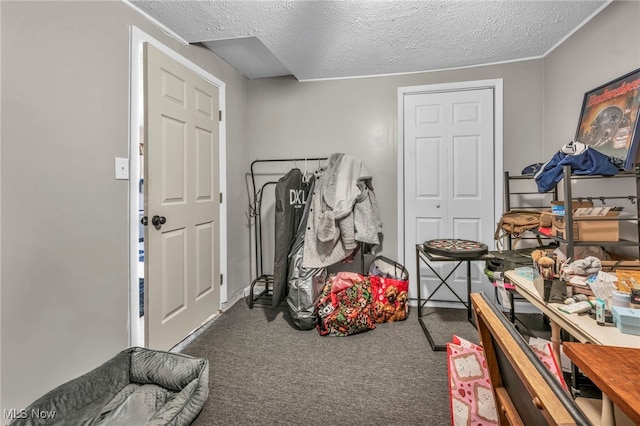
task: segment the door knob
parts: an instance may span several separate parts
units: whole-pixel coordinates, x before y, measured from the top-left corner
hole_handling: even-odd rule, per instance
[[[148,224],[148,218],[147,216],[143,216],[140,221],[142,225],[147,226]]]
[[[440,204],[436,204],[435,206],[436,208],[440,208]]]
[[[166,219],[164,216],[160,216],[157,215],[153,216],[151,221],[153,225],[154,225],[156,229],[160,229],[162,225],[166,223]]]

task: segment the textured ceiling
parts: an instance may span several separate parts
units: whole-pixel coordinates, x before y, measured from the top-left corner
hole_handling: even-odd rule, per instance
[[[415,72],[446,69],[539,57],[543,56],[610,2],[590,0],[553,1],[549,0],[526,1],[518,0],[501,1],[485,0],[450,1],[442,0],[402,1],[268,1],[143,1],[131,0],[131,4],[143,11],[190,43],[233,38],[256,37],[298,80],[304,80]]]

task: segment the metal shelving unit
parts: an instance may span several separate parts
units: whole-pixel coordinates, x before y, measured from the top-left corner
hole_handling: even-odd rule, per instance
[[[551,193],[539,193],[535,184],[534,175],[511,175],[507,170],[504,174],[504,200],[505,212],[513,209],[532,210],[539,210],[548,209],[551,201],[558,201],[558,189],[556,185]],[[535,204],[531,205],[519,204],[514,204],[512,197],[519,196],[532,197],[536,198]],[[529,232],[530,236],[524,236],[520,240],[527,240],[536,239],[538,245],[543,246],[542,238],[547,238],[536,232]],[[512,250],[513,241],[511,235],[508,234],[506,248]],[[519,184],[517,190],[513,191],[512,189],[516,182],[523,183],[532,189],[526,188],[522,189],[523,185]]]
[[[622,172],[612,176],[590,175],[572,175],[570,166],[566,164],[563,168],[563,184],[566,224],[566,239],[562,239],[557,237],[552,238],[567,245],[567,258],[574,259],[574,248],[577,246],[603,246],[607,247],[618,246],[633,246],[638,247],[638,258],[640,258],[640,242],[626,239],[620,239],[617,241],[574,241],[573,225],[575,221],[605,220],[616,221],[636,221],[636,236],[640,236],[640,205],[638,201],[640,196],[640,173],[637,167],[634,172]],[[583,200],[599,200],[604,203],[608,200],[629,200],[632,204],[636,206],[635,216],[631,217],[624,217],[626,216],[605,219],[599,218],[575,218],[572,213],[572,185],[572,179],[584,180],[582,179],[635,179],[635,194],[627,196],[609,196],[577,197],[574,199]]]

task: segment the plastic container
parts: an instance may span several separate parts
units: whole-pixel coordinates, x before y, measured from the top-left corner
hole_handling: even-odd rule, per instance
[[[605,301],[599,298],[597,299],[596,300],[595,306],[596,322],[597,324],[603,326],[605,325]]]
[[[623,333],[636,335],[640,336],[640,309],[633,309],[613,306],[612,309],[613,319],[614,317],[614,323],[619,330]]]
[[[629,307],[630,299],[630,294],[628,293],[615,290],[613,290],[612,293],[612,306],[625,307]]]
[[[534,276],[534,271],[532,267],[515,267],[514,272],[519,276],[526,278],[530,280],[533,280]]]

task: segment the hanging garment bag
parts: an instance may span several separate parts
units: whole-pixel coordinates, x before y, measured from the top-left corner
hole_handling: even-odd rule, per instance
[[[304,268],[302,265],[306,224],[309,213],[310,203],[306,203],[303,213],[288,259],[288,291],[286,297],[287,304],[293,321],[297,327],[303,330],[309,330],[316,327],[318,318],[317,314],[316,305],[320,294],[327,277],[327,272],[326,268]],[[310,190],[312,190],[314,184],[314,180],[309,181]]]
[[[316,327],[318,317],[317,316],[316,305],[317,301],[327,277],[327,273],[326,268],[303,268],[302,261],[304,242],[304,232],[300,237],[296,239],[293,246],[289,264],[289,289],[286,299],[292,319],[296,326],[302,330],[310,330]]]
[[[302,172],[297,167],[278,180],[275,189],[275,245],[274,268],[273,287],[272,308],[276,309],[285,298],[287,291],[287,276],[288,258],[304,209],[308,193],[309,185],[304,181]]]

